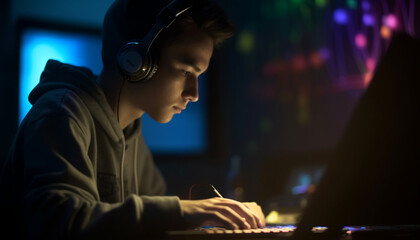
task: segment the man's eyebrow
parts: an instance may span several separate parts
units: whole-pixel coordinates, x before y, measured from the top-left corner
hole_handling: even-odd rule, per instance
[[[197,66],[197,62],[194,58],[183,56],[184,57],[180,57],[180,62],[185,65],[187,65],[191,67],[197,72],[201,72],[201,68]]]

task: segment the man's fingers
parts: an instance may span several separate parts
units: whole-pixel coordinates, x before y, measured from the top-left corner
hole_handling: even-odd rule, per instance
[[[241,216],[231,208],[227,206],[214,205],[206,209],[208,210],[217,212],[229,219],[239,226],[239,228],[244,229],[250,229],[251,227],[251,225],[247,222],[246,218],[244,218]]]
[[[240,226],[239,226],[234,222],[230,219],[222,214],[216,211],[211,211],[209,212],[203,213],[203,219],[205,219],[205,221],[203,223],[204,226],[217,226],[224,227],[228,229],[240,229]]]
[[[198,200],[181,200],[181,208],[183,212],[185,221],[189,227],[208,226],[221,226],[230,229],[244,229],[257,228],[262,226],[259,216],[242,203],[231,199],[219,198],[210,198],[212,199]]]
[[[254,202],[243,202],[244,205],[248,208],[255,214],[259,217],[260,222],[259,223],[259,227],[265,227],[265,217],[263,212],[261,206]]]
[[[222,204],[231,208],[234,212],[238,213],[241,217],[245,218],[248,223],[251,227],[252,228],[258,228],[261,222],[261,221],[257,215],[251,211],[251,210],[241,203],[234,200],[228,199],[223,199],[223,201],[217,204]]]

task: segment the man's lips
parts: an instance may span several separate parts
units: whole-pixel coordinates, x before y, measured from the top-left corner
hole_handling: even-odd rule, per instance
[[[183,107],[179,107],[175,106],[172,108],[174,108],[176,113],[180,113],[187,108]]]

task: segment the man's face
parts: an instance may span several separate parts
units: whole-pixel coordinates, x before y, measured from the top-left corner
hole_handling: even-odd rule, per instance
[[[194,102],[198,101],[198,78],[208,67],[213,50],[213,40],[194,25],[185,26],[185,31],[173,41],[169,44],[165,45],[160,57],[157,73],[150,79],[143,83],[128,83],[127,92],[129,96],[129,101],[134,107],[140,111],[145,112],[156,121],[162,123],[166,123],[170,121],[175,113],[179,113],[187,107],[188,102]]]

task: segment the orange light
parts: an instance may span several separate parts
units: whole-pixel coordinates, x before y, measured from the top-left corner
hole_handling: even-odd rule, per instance
[[[390,28],[384,25],[383,25],[380,30],[381,36],[385,39],[389,39],[391,35],[391,31]]]

